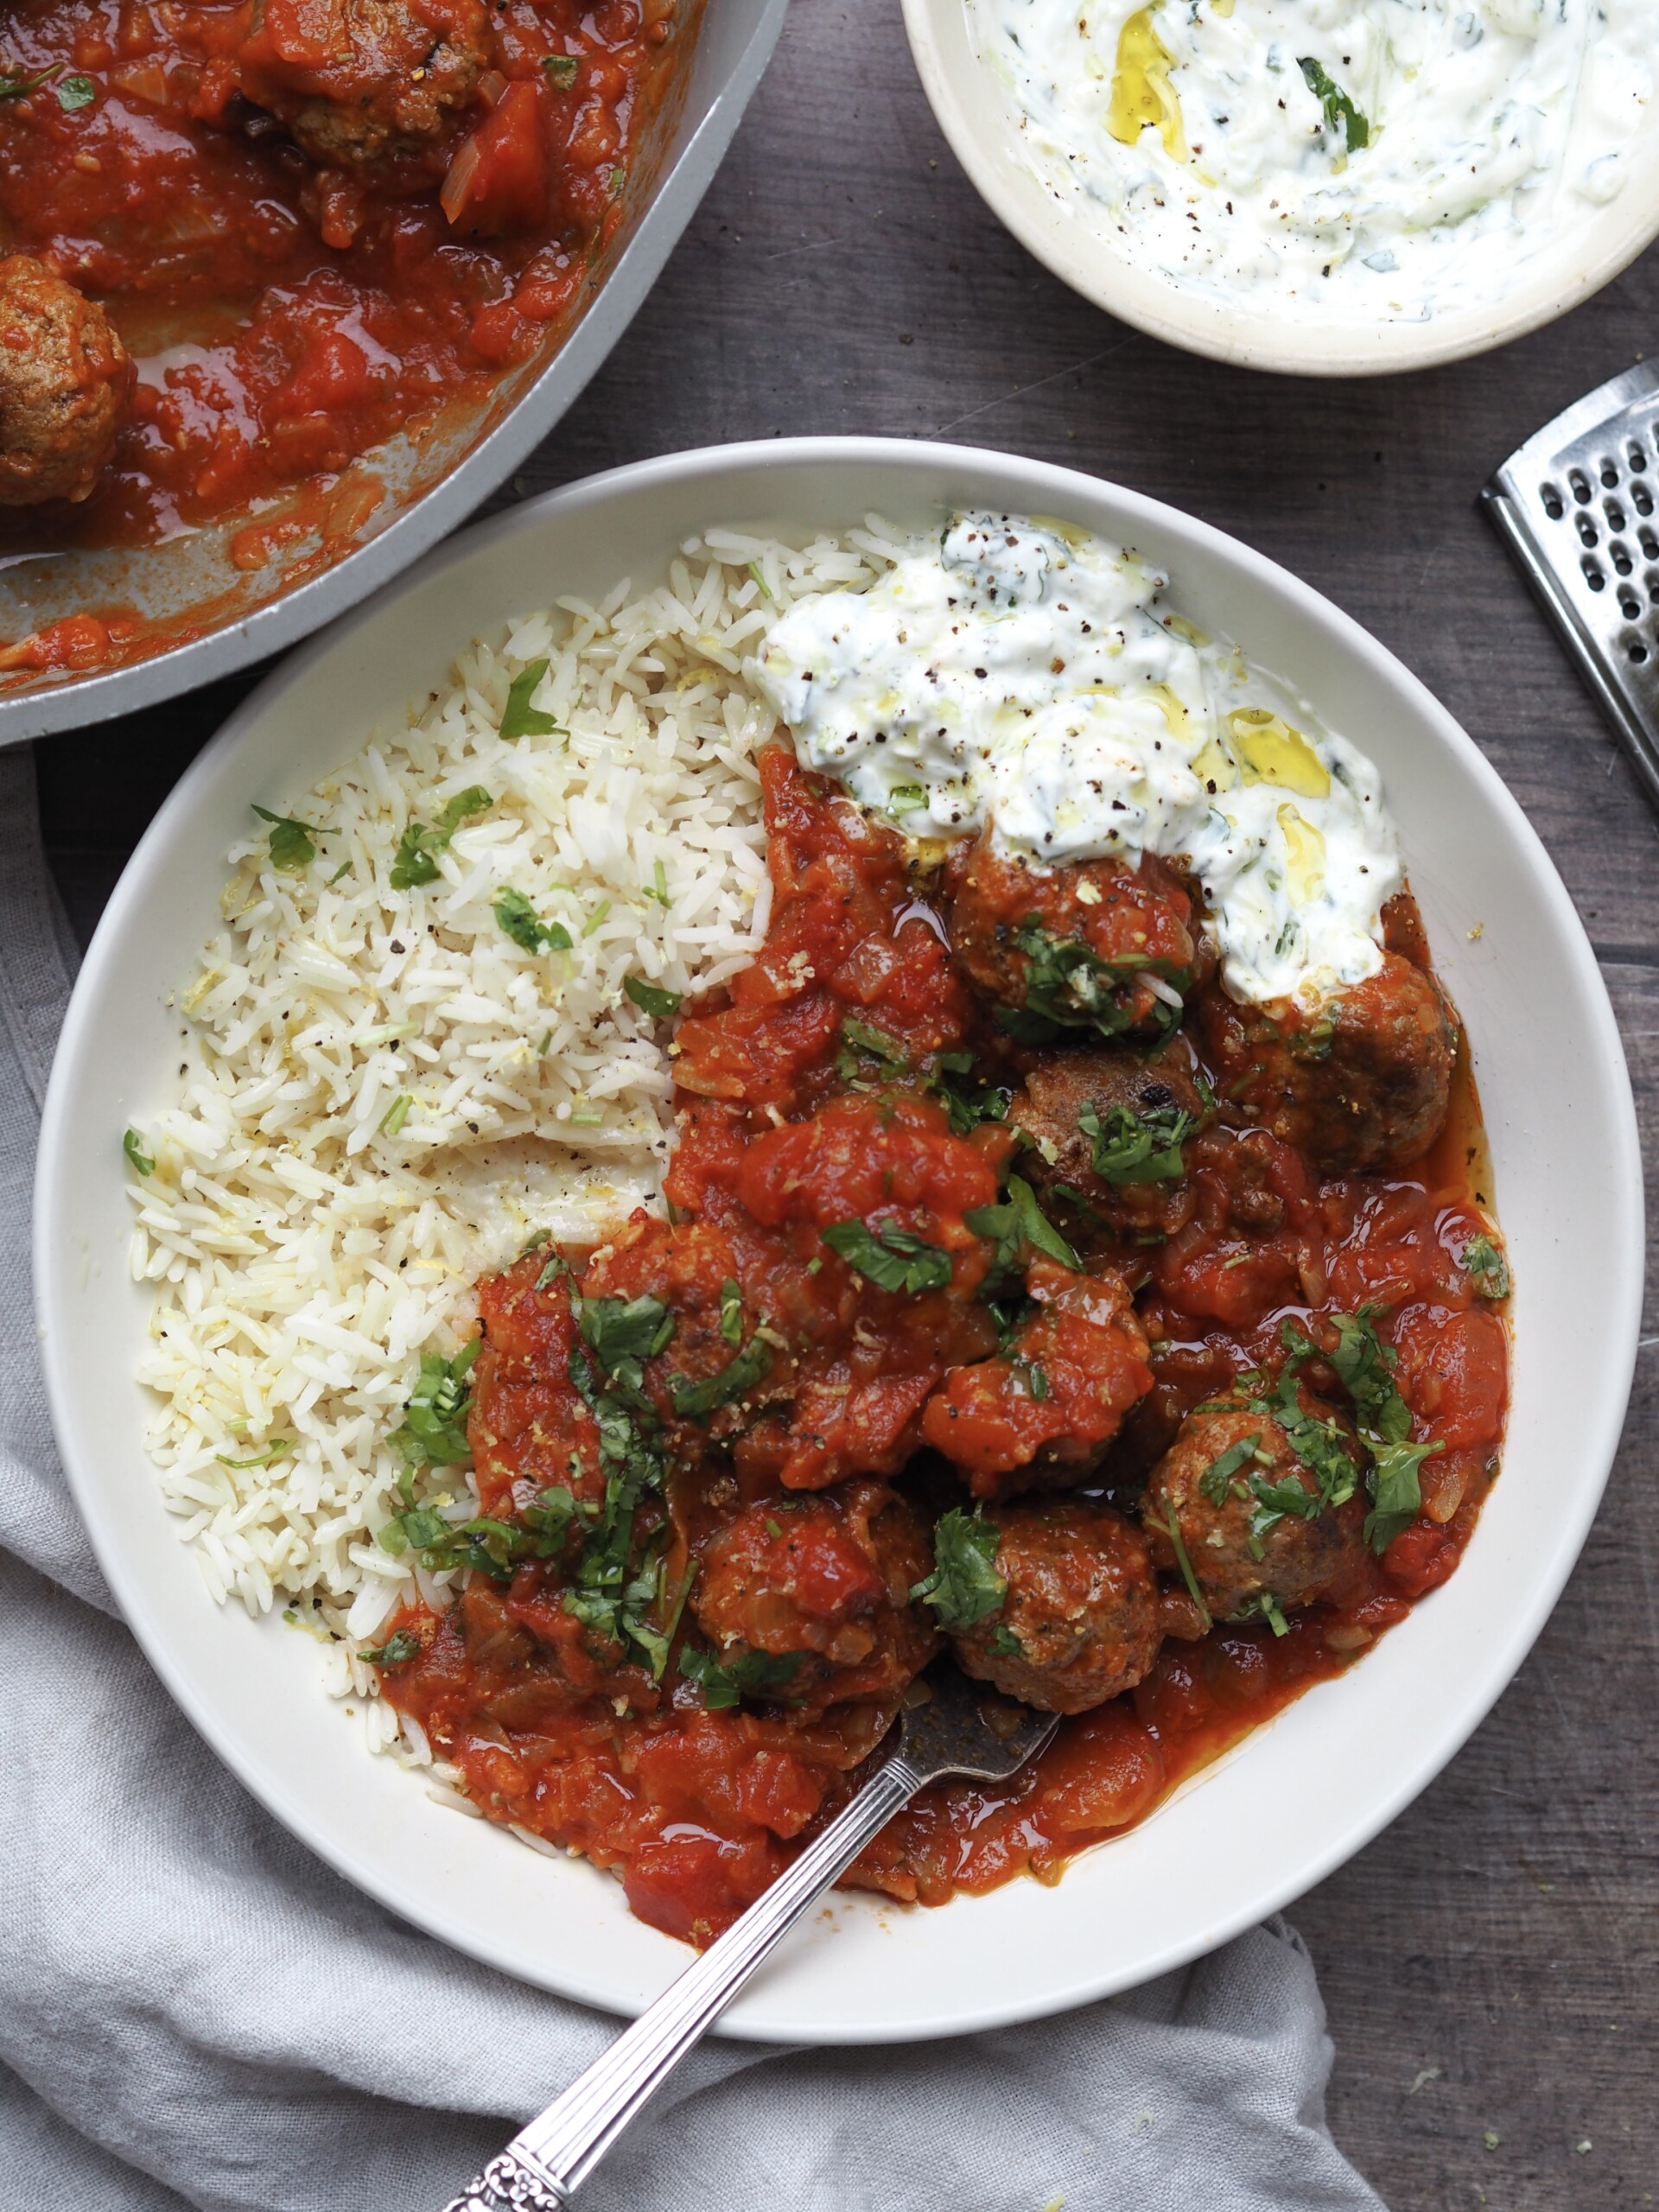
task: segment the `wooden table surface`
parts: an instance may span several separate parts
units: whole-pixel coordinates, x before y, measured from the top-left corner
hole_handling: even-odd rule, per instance
[[[1567,321],[1486,359],[1401,380],[1330,385],[1249,376],[1169,351],[1076,299],[1001,230],[957,167],[920,94],[893,0],[798,0],[772,67],[708,200],[631,333],[502,501],[642,456],[726,440],[796,433],[874,433],[979,443],[1072,465],[1178,505],[1252,543],[1329,594],[1417,671],[1481,745],[1541,833],[1592,934],[1625,1037],[1649,1148],[1659,1118],[1659,827],[1473,504],[1491,467],[1568,401],[1640,358],[1659,324],[1659,248]],[[1338,2049],[1329,2112],[1337,2139],[1397,2212],[1637,2208],[1659,2202],[1659,2102],[1653,2024],[1659,1967],[1659,1760],[1655,1752],[1659,1435],[1650,1319],[1632,1409],[1606,1504],[1567,1595],[1518,1680],[1452,1769],[1375,1844],[1293,1909],[1317,1961]],[[78,928],[88,931],[125,855],[183,766],[247,687],[248,678],[37,749],[49,844]]]

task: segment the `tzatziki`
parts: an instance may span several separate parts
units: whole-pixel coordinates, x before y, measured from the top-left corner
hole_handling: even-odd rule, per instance
[[[1208,640],[1162,602],[1166,578],[1116,546],[1057,524],[976,513],[955,517],[939,536],[915,540],[873,587],[802,599],[773,624],[745,670],[789,729],[803,764],[840,779],[855,799],[914,838],[954,838],[990,829],[1001,849],[1042,866],[1119,855],[1133,866],[1146,854],[1185,861],[1203,886],[1226,989],[1240,1002],[1319,1001],[1380,967],[1381,908],[1404,881],[1376,767],[1339,734],[1318,729],[1227,645]]]
[[[973,0],[981,54],[1005,81],[1026,158],[1039,181],[1084,221],[1111,228],[1135,264],[1233,306],[1245,300],[1276,315],[1414,321],[1504,295],[1538,253],[1620,193],[1634,140],[1653,112],[1656,54],[1655,0]]]

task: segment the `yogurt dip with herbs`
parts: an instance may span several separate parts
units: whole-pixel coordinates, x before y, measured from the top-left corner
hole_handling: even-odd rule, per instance
[[[1244,299],[1280,317],[1421,321],[1510,290],[1539,251],[1622,191],[1633,143],[1652,114],[1659,45],[1653,0],[973,0],[981,53],[1007,86],[1029,168],[1083,221],[1119,232],[1136,264],[1230,305]]]
[[[802,764],[842,780],[854,798],[915,839],[957,838],[993,827],[999,845],[1041,866],[1119,856],[1134,867],[1145,854],[1187,862],[1203,886],[1226,990],[1240,1002],[1317,1004],[1380,968],[1382,906],[1403,884],[1395,835],[1374,765],[1339,734],[1321,730],[1224,643],[1206,639],[1162,600],[1167,578],[1116,546],[1063,524],[971,512],[912,547],[868,591],[833,591],[801,601],[774,623],[745,671],[790,729]]]

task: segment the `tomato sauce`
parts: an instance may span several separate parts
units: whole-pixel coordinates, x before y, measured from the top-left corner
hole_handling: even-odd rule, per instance
[[[317,0],[22,0],[8,9],[0,52],[6,88],[41,81],[0,100],[0,225],[10,251],[36,255],[107,308],[139,366],[136,395],[112,461],[85,505],[55,501],[4,518],[0,548],[149,543],[233,511],[256,512],[302,485],[333,482],[396,432],[420,440],[449,405],[486,398],[500,375],[530,360],[577,304],[594,257],[623,219],[645,121],[671,65],[675,0],[501,0],[477,16],[487,63],[471,94],[423,143],[397,143],[371,164],[317,158],[260,99],[335,96],[351,113],[352,86],[325,51],[338,10]],[[43,659],[38,640],[30,665],[86,665],[84,636]],[[420,0],[422,36],[441,36],[447,13],[440,0]],[[256,533],[240,543],[239,564],[253,567],[271,550]]]
[[[946,1783],[927,1789],[859,1859],[847,1883],[932,1905],[1028,1872],[1052,1881],[1076,1853],[1140,1821],[1178,1783],[1313,1684],[1336,1676],[1454,1571],[1497,1468],[1507,1396],[1506,1278],[1478,1270],[1471,1250],[1495,1253],[1478,1101],[1461,1058],[1449,1119],[1433,1151],[1408,1171],[1328,1177],[1220,1101],[1176,1179],[1147,1191],[1085,1258],[1024,1252],[1025,1319],[999,1313],[1010,1260],[999,1241],[1021,1152],[1007,1102],[1041,1055],[1009,1039],[963,977],[937,905],[938,869],[772,746],[760,756],[775,904],[766,947],[723,995],[683,1013],[672,1044],[680,1118],[664,1219],[643,1212],[595,1252],[537,1247],[482,1286],[469,1427],[482,1514],[465,1553],[429,1551],[425,1563],[478,1567],[448,1609],[406,1608],[380,1656],[383,1688],[484,1811],[617,1870],[640,1917],[697,1945],[713,1939],[839,1806],[940,1638],[913,1586],[930,1565],[933,1516],[1027,1487],[1030,1468],[1087,1452],[1083,1492],[1133,1516],[1142,1483],[1193,1410],[1285,1362],[1287,1328],[1319,1336],[1325,1315],[1369,1315],[1421,1446],[1420,1509],[1330,1599],[1268,1618],[1210,1622],[1166,1572],[1162,1646],[1134,1688],[1065,1719],[1047,1751],[1007,1785]],[[722,1672],[715,1622],[743,1619],[750,1673]],[[1252,1210],[1236,1197],[1244,1150],[1260,1185]]]

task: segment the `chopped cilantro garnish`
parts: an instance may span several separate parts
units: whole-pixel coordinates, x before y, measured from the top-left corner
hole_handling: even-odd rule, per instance
[[[643,887],[645,895],[666,909],[671,904],[664,862],[659,858],[655,864],[652,885]]]
[[[1082,1271],[1078,1256],[1045,1217],[1031,1185],[1019,1176],[1011,1176],[1007,1185],[1007,1198],[1003,1202],[971,1210],[963,1217],[967,1226],[975,1235],[996,1241],[994,1276],[1022,1266],[1027,1247],[1074,1271]]]
[[[272,1438],[263,1450],[250,1456],[238,1459],[223,1452],[215,1455],[219,1462],[231,1469],[239,1471],[268,1465],[292,1452],[296,1447],[293,1440],[286,1437]]]
[[[399,1629],[378,1649],[362,1649],[357,1656],[378,1668],[396,1668],[404,1664],[418,1655],[422,1648],[420,1640],[409,1629]]]
[[[850,1081],[857,1071],[859,1053],[875,1061],[880,1071],[895,1075],[908,1072],[909,1063],[905,1045],[887,1033],[850,1014],[842,1020],[842,1030],[843,1046],[837,1061],[837,1072],[843,1082]]]
[[[853,1219],[830,1224],[822,1231],[822,1241],[856,1270],[884,1290],[917,1294],[928,1290],[949,1287],[953,1276],[950,1253],[892,1222],[881,1222],[874,1230],[863,1222]]]
[[[709,1710],[728,1710],[736,1706],[741,1694],[763,1695],[769,1690],[783,1688],[792,1679],[807,1654],[798,1652],[773,1654],[747,1649],[727,1653],[723,1659],[702,1647],[688,1644],[682,1649],[678,1663],[681,1675],[700,1687]]]
[[[653,984],[639,976],[630,976],[625,979],[624,988],[630,1000],[651,1018],[669,1018],[678,1013],[683,1000],[683,994]]]
[[[394,1098],[379,1123],[379,1132],[390,1137],[396,1137],[404,1127],[413,1103],[412,1094],[399,1093]]]
[[[127,1160],[140,1176],[148,1177],[155,1172],[155,1159],[143,1152],[139,1134],[136,1129],[130,1128],[124,1134],[123,1148]]]
[[[546,656],[530,661],[510,684],[507,700],[499,728],[499,734],[506,740],[516,740],[529,736],[565,733],[555,716],[533,706],[530,702],[550,666]]]
[[[580,59],[575,55],[550,54],[542,58],[542,66],[550,83],[557,89],[569,89],[575,82],[580,68]]]
[[[1218,1510],[1224,1504],[1232,1481],[1254,1459],[1262,1444],[1262,1433],[1258,1432],[1236,1441],[1217,1457],[1199,1478],[1198,1488],[1204,1497]]]
[[[1462,1252],[1462,1263],[1481,1296],[1495,1301],[1510,1294],[1511,1281],[1507,1261],[1491,1237],[1481,1232],[1471,1238]]]
[[[1367,1308],[1357,1314],[1325,1317],[1338,1336],[1335,1348],[1327,1355],[1354,1404],[1357,1425],[1371,1463],[1366,1479],[1372,1506],[1364,1521],[1364,1541],[1379,1554],[1414,1518],[1421,1505],[1420,1471],[1424,1459],[1444,1448],[1440,1441],[1421,1445],[1410,1442],[1411,1415],[1392,1378],[1398,1354],[1379,1338]],[[1291,1355],[1279,1384],[1280,1404],[1294,1400],[1294,1369],[1319,1349],[1288,1320],[1281,1332]],[[1325,1500],[1338,1504],[1352,1493],[1352,1485]],[[1285,1422],[1294,1446],[1306,1459],[1301,1440]],[[1313,1428],[1326,1429],[1332,1425],[1313,1423]]]
[[[71,74],[60,78],[54,88],[59,107],[66,113],[76,111],[92,104],[96,97],[96,86],[91,79],[82,74]]]
[[[1230,1623],[1242,1624],[1257,1619],[1268,1621],[1275,1637],[1282,1637],[1289,1631],[1280,1601],[1273,1592],[1265,1589],[1254,1594],[1229,1618]]]
[[[1088,1103],[1078,1115],[1079,1128],[1092,1144],[1090,1165],[1094,1173],[1114,1185],[1137,1185],[1180,1179],[1185,1171],[1183,1145],[1198,1126],[1191,1116],[1173,1105],[1155,1106],[1138,1111],[1121,1103],[1109,1109],[1103,1120],[1095,1104]]]
[[[760,569],[758,560],[753,560],[747,563],[747,572],[765,598],[771,600],[773,595]]]
[[[742,1297],[741,1286],[734,1279],[728,1278],[721,1284],[720,1305],[720,1332],[724,1341],[734,1350],[741,1344],[742,1332]]]
[[[1026,1656],[1024,1648],[1017,1636],[1004,1624],[1000,1624],[992,1632],[986,1647],[988,1656],[1022,1659]]]
[[[1165,1518],[1160,1519],[1148,1510],[1146,1516],[1151,1523],[1167,1537],[1187,1591],[1198,1610],[1206,1631],[1211,1624],[1211,1618],[1192,1566],[1174,1509],[1166,1505]]]
[[[931,1573],[910,1588],[910,1599],[927,1604],[934,1611],[940,1626],[950,1631],[966,1630],[995,1611],[1007,1599],[1007,1584],[995,1568],[1000,1541],[1000,1530],[979,1514],[956,1508],[943,1515],[934,1530],[935,1566]]]
[[[739,1400],[768,1375],[772,1361],[772,1346],[758,1334],[716,1374],[694,1381],[677,1376],[670,1376],[669,1386],[675,1413],[683,1418],[701,1419],[721,1407]]]
[[[971,1075],[975,1064],[972,1052],[960,1051],[940,1052],[933,1060],[930,1083],[946,1109],[953,1134],[967,1135],[983,1121],[1005,1122],[1014,1094],[1006,1087],[961,1084],[954,1078]]]
[[[1310,90],[1322,103],[1326,129],[1333,133],[1341,129],[1344,132],[1347,151],[1353,154],[1369,145],[1370,124],[1349,96],[1335,82],[1315,57],[1299,57],[1299,67]]]
[[[1051,1393],[1046,1370],[1039,1364],[1033,1363],[1027,1370],[1030,1395],[1034,1401],[1042,1402],[1046,1400]]]
[[[404,1422],[391,1433],[388,1440],[408,1466],[457,1465],[471,1456],[466,1426],[472,1395],[467,1379],[481,1348],[481,1338],[474,1337],[450,1360],[434,1351],[421,1354],[419,1375],[407,1402]]]
[[[315,836],[329,834],[294,818],[283,817],[253,802],[252,811],[270,826],[268,836],[268,848],[271,865],[280,872],[302,873],[316,857]]]
[[[491,794],[481,786],[471,786],[454,797],[440,810],[433,828],[411,820],[402,831],[390,876],[391,888],[406,889],[423,887],[438,879],[437,855],[447,849],[457,828],[472,815],[484,811],[494,803]]]
[[[1177,994],[1186,979],[1169,969],[1169,963],[1132,957],[1106,960],[1079,940],[1053,937],[1033,914],[1015,931],[1014,944],[1027,957],[1022,1008],[997,1007],[996,1023],[1018,1042],[1035,1045],[1051,1041],[1065,1027],[1090,1027],[1109,1038],[1124,1034],[1140,1017],[1122,999],[1144,973],[1158,974]],[[1177,995],[1173,1006],[1159,999],[1152,1026],[1160,1036],[1168,1035],[1181,1020],[1181,1001]]]
[[[510,886],[499,892],[493,904],[494,917],[502,931],[524,950],[534,955],[550,950],[569,950],[573,944],[568,930],[560,923],[549,924],[540,918],[526,894]]]
[[[662,1352],[674,1334],[675,1320],[671,1310],[652,1294],[644,1293],[628,1300],[613,1297],[573,1297],[572,1304],[581,1337],[605,1371],[637,1390],[641,1387],[641,1364]]]

